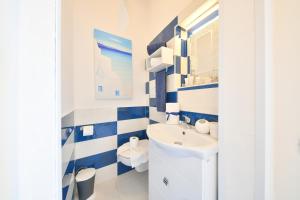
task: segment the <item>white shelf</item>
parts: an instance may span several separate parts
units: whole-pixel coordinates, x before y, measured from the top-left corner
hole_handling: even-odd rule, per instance
[[[173,49],[172,49],[165,47],[161,47],[152,54],[146,59],[146,67],[147,71],[152,72],[157,72],[168,67],[173,65],[174,61],[173,56]],[[151,64],[151,59],[154,58],[158,58],[157,61],[154,66],[152,65]]]

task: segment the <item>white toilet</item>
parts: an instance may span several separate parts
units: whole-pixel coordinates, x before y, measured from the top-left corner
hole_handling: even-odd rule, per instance
[[[128,142],[124,144],[117,149],[117,155],[118,161],[122,163],[127,166],[129,166],[133,168],[138,172],[143,172],[147,170],[148,170],[148,140],[144,139],[146,140],[140,140],[135,148],[131,147],[130,148],[130,143]]]

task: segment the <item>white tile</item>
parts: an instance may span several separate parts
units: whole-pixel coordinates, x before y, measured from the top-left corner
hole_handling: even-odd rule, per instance
[[[115,163],[98,169],[96,171],[95,184],[99,184],[112,179],[117,177],[117,163]]]
[[[153,80],[149,82],[149,94],[150,98],[156,98],[156,82],[157,81]]]
[[[167,92],[172,92],[177,91],[177,90],[181,85],[181,75],[179,74],[171,74],[173,75],[168,75],[167,78]]]
[[[101,153],[112,150],[117,148],[117,137],[115,134],[114,136],[104,137],[96,139],[89,140],[81,142],[77,142],[76,145],[75,158],[78,159],[93,155]]]
[[[156,108],[157,107],[150,107],[149,110],[149,117],[150,119],[158,122],[163,123],[166,121],[166,117],[165,112],[158,112]]]
[[[189,90],[183,91],[179,91],[178,94],[178,101],[180,104],[181,110],[186,111],[209,114],[218,115],[218,88],[208,88],[210,89]]]
[[[177,56],[181,56],[181,38],[180,40],[179,36],[175,36],[175,40],[174,55]]]
[[[74,178],[74,174],[72,173],[73,174],[68,174],[64,176],[62,182],[62,186],[63,188],[70,185]]]
[[[75,185],[75,180],[74,176],[73,176],[70,183],[67,194],[66,199],[67,200],[72,200],[74,187]]]
[[[167,47],[173,49],[174,49],[175,45],[175,37],[174,37],[167,42]]]
[[[69,161],[73,159],[72,157],[74,150],[75,145],[74,142],[74,131],[73,131],[62,148],[62,174],[65,174],[65,172],[69,163]]]
[[[182,30],[181,33],[181,38],[185,40],[189,39],[188,38],[188,36],[187,32]]]
[[[74,112],[72,112],[62,117],[61,122],[61,126],[64,127],[70,127],[74,126]]]
[[[75,110],[75,125],[82,125],[91,124],[108,122],[117,121],[117,108],[115,107],[101,107],[103,108],[89,109],[83,109]]]
[[[95,187],[96,199],[111,200],[148,200],[148,174],[147,172],[139,173],[134,170],[106,181],[98,183],[95,184]],[[75,199],[79,199],[76,196]]]
[[[120,134],[132,132],[146,129],[149,122],[148,118],[139,118],[141,119],[136,119],[126,120],[118,121],[117,124],[118,129],[117,133]]]
[[[188,73],[187,61],[187,57],[181,57],[180,61],[181,59],[181,74],[187,75]]]

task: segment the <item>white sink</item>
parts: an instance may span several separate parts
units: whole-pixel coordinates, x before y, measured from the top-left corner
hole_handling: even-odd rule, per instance
[[[185,128],[181,125],[171,125],[158,123],[158,124],[149,125],[147,129],[147,134],[150,140],[160,147],[166,150],[171,153],[183,156],[194,156],[202,159],[206,159],[213,155],[215,155],[218,151],[218,144],[217,140],[208,135],[198,133],[194,127],[188,128],[190,129]]]

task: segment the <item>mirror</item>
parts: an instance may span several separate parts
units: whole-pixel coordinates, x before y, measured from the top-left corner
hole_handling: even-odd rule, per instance
[[[183,16],[179,25],[182,29],[186,31],[187,35],[187,55],[189,60],[188,64],[189,72],[188,79],[185,86],[199,85],[218,82],[219,44],[219,5],[217,0],[209,0],[203,1],[197,0],[198,4],[195,8],[195,4],[185,9],[180,16]]]

